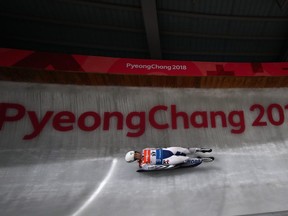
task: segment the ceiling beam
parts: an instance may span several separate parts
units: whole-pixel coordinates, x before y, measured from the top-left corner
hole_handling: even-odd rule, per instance
[[[150,53],[151,59],[162,59],[162,55],[161,48],[159,30],[158,25],[158,21],[156,5],[156,0],[141,0],[141,5],[143,17],[146,33],[147,41]]]
[[[288,4],[288,0],[276,0],[277,3],[281,9],[282,9],[286,8]]]
[[[0,12],[0,18],[11,18],[15,19],[28,20],[33,22],[52,23],[58,25],[77,27],[82,27],[88,29],[96,29],[127,32],[139,33],[143,34],[145,30],[141,28],[126,27],[107,25],[100,25],[97,23],[86,23],[73,21],[54,19],[28,15],[12,13]],[[205,38],[220,39],[243,40],[287,40],[287,36],[271,35],[266,35],[268,36],[262,35],[255,36],[243,35],[239,35],[235,34],[233,35],[221,34],[199,33],[195,32],[175,31],[168,31],[162,30],[161,33],[163,35],[167,35],[181,37],[188,37]]]
[[[65,2],[69,4],[70,3],[80,4],[89,6],[105,8],[106,9],[124,10],[126,10],[138,12],[141,10],[139,6],[128,5],[122,4],[110,3],[106,2],[106,4],[103,0],[103,2],[99,2],[92,0],[61,0],[59,1]]]
[[[199,18],[225,20],[245,21],[249,21],[248,22],[252,21],[271,22],[286,22],[288,21],[288,17],[286,16],[253,16],[224,14],[215,14],[203,13],[191,12],[175,10],[167,10],[159,9],[157,14],[163,15],[184,17],[193,18]]]
[[[134,48],[128,48],[127,46],[123,47],[117,46],[110,46],[102,45],[87,43],[83,43],[69,42],[62,40],[61,41],[52,39],[43,39],[35,38],[27,37],[29,38],[22,37],[12,36],[7,39],[7,36],[0,35],[0,41],[6,41],[10,39],[14,44],[18,44],[18,42],[27,42],[37,44],[35,43],[41,44],[63,46],[75,48],[88,48],[98,50],[106,50],[124,52],[133,52],[148,54],[146,49]]]
[[[260,35],[256,36],[242,35],[238,35],[234,34],[234,35],[221,34],[203,33],[190,32],[172,31],[163,31],[162,29],[161,34],[161,35],[165,35],[181,37],[189,37],[202,38],[221,39],[240,40],[287,40],[287,37],[285,36],[280,36],[274,35],[276,36],[271,35],[271,36]]]
[[[15,19],[28,20],[34,22],[47,23],[51,23],[53,24],[67,26],[80,27],[88,29],[101,29],[106,30],[121,31],[139,33],[143,34],[145,30],[130,27],[126,27],[107,25],[100,25],[97,23],[87,23],[81,22],[71,21],[56,19],[47,18],[36,16],[21,14],[4,13],[0,12],[0,18],[11,18]]]

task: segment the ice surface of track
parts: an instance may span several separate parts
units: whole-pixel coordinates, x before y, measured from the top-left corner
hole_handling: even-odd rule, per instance
[[[90,216],[115,215],[119,216],[136,215],[163,215],[167,216],[184,215],[218,216],[234,215],[287,215],[288,205],[288,142],[287,111],[285,111],[285,122],[282,126],[257,128],[247,127],[245,133],[236,135],[229,133],[221,128],[195,131],[161,131],[147,130],[145,135],[138,138],[126,138],[122,132],[117,131],[102,135],[104,132],[90,134],[77,131],[71,134],[57,134],[52,128],[33,140],[25,141],[19,139],[18,132],[29,123],[20,123],[14,126],[6,125],[5,130],[0,132],[0,215],[7,216],[23,215],[48,216]],[[71,108],[69,104],[81,105],[88,93],[86,102],[106,100],[101,104],[119,100],[123,105],[120,109],[144,107],[159,103],[169,104],[173,102],[177,104],[188,98],[201,106],[224,109],[232,104],[244,109],[243,101],[267,104],[273,103],[282,104],[287,103],[287,89],[241,90],[193,90],[132,89],[126,88],[132,98],[127,98],[118,94],[128,95],[123,89],[105,87],[101,88],[85,87],[77,88],[73,86],[50,86],[22,84],[1,83],[1,102],[15,102],[24,104],[27,99],[31,110],[35,101],[40,100],[39,110],[48,107],[51,99],[55,110],[60,100],[64,100],[62,110]],[[123,155],[130,149],[140,149],[148,146],[154,147],[161,146],[200,146],[213,148],[213,155],[217,159],[212,163],[207,163],[195,168],[146,173],[137,173],[137,164],[127,164],[123,159]],[[149,98],[140,100],[140,105],[134,107],[133,102],[137,97],[148,94]],[[247,126],[256,116],[247,115]],[[89,98],[95,94],[99,95],[94,99]],[[79,95],[80,88],[83,92]]]

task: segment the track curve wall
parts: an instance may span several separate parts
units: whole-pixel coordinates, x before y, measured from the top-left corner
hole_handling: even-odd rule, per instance
[[[261,214],[267,212],[287,212],[288,176],[288,134],[287,88],[269,89],[189,89],[114,87],[99,87],[0,82],[1,95],[0,167],[0,215],[7,215],[100,215],[123,215],[134,214],[167,215],[189,215],[193,214],[206,215],[232,215]],[[154,173],[136,173],[137,165],[124,163],[123,156],[130,149],[140,150],[148,146],[153,147],[178,146],[189,147],[201,146],[213,148],[213,155],[217,158],[214,162],[191,169],[176,170]]]

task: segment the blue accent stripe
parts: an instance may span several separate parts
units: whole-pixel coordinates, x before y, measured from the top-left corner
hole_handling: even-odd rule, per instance
[[[186,154],[182,152],[177,151],[175,155],[178,156],[186,156]]]
[[[171,157],[173,154],[174,153],[168,150],[163,150],[162,160],[163,159],[165,159]]]
[[[156,152],[156,165],[162,165],[163,157],[163,150],[161,149],[157,149]]]

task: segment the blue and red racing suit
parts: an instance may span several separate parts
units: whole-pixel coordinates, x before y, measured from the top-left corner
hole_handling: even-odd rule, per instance
[[[146,148],[142,150],[142,158],[139,162],[139,167],[144,170],[150,170],[165,169],[174,167],[179,164],[185,163],[190,158],[185,154],[193,153],[193,149],[184,148],[180,147],[170,147],[166,148]]]

